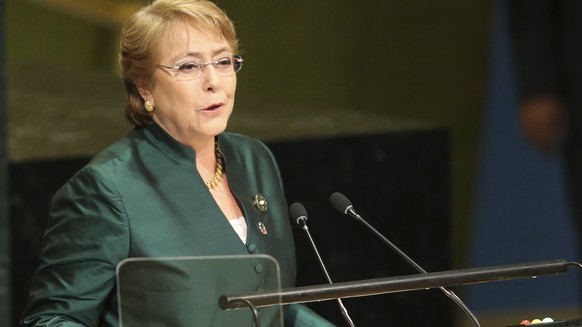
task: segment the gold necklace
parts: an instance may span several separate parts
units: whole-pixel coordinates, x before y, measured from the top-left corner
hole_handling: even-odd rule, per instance
[[[205,182],[209,190],[214,190],[218,187],[222,180],[223,168],[223,158],[219,150],[218,149],[218,144],[219,143],[215,142],[215,146],[216,164],[215,172],[213,178],[209,181]]]

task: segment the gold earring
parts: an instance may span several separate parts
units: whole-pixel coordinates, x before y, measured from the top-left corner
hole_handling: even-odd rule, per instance
[[[154,111],[154,107],[152,103],[151,102],[146,100],[144,103],[145,110],[148,112],[152,112]]]

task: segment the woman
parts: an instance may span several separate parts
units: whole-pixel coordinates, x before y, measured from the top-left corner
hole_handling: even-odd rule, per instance
[[[236,72],[242,68],[234,26],[223,11],[207,0],[157,0],[135,13],[122,28],[120,56],[121,73],[128,93],[126,116],[136,126],[134,130],[99,154],[60,189],[53,198],[50,222],[45,233],[39,268],[32,283],[30,298],[22,323],[27,326],[118,326],[115,274],[118,263],[130,257],[168,257],[267,254],[273,256],[280,265],[282,287],[292,287],[295,280],[295,256],[286,203],[277,166],[271,152],[259,141],[240,135],[224,132],[233,109],[237,79]],[[285,313],[286,326],[331,326],[304,306],[292,305]],[[202,321],[213,321],[208,312],[199,312]]]

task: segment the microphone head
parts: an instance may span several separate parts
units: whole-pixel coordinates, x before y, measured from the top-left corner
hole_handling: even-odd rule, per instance
[[[336,192],[331,195],[329,199],[331,204],[335,209],[344,214],[347,214],[349,209],[353,206],[351,202],[347,197],[342,194],[338,192]]]
[[[301,224],[301,221],[306,221],[307,219],[307,213],[305,208],[301,203],[295,202],[289,207],[289,211],[291,216],[296,222],[297,224]]]

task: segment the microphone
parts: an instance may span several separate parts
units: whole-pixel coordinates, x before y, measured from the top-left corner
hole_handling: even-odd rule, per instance
[[[329,198],[331,205],[338,211],[354,218],[358,221],[363,224],[400,256],[418,271],[423,274],[428,272],[424,269],[378,231],[373,227],[356,212],[350,200],[345,196],[339,192],[335,192]],[[439,287],[443,293],[456,303],[469,317],[471,319],[475,326],[480,327],[480,324],[477,318],[456,294],[446,287]]]
[[[295,202],[290,206],[289,210],[291,217],[293,217],[298,225],[302,226],[302,228],[305,232],[308,237],[309,241],[329,284],[333,284],[333,283],[329,274],[322,259],[310,233],[307,223],[307,213],[305,207],[301,203]],[[347,322],[351,327],[355,327],[354,323],[348,313],[348,312],[340,298],[338,298],[337,301],[342,315]]]

